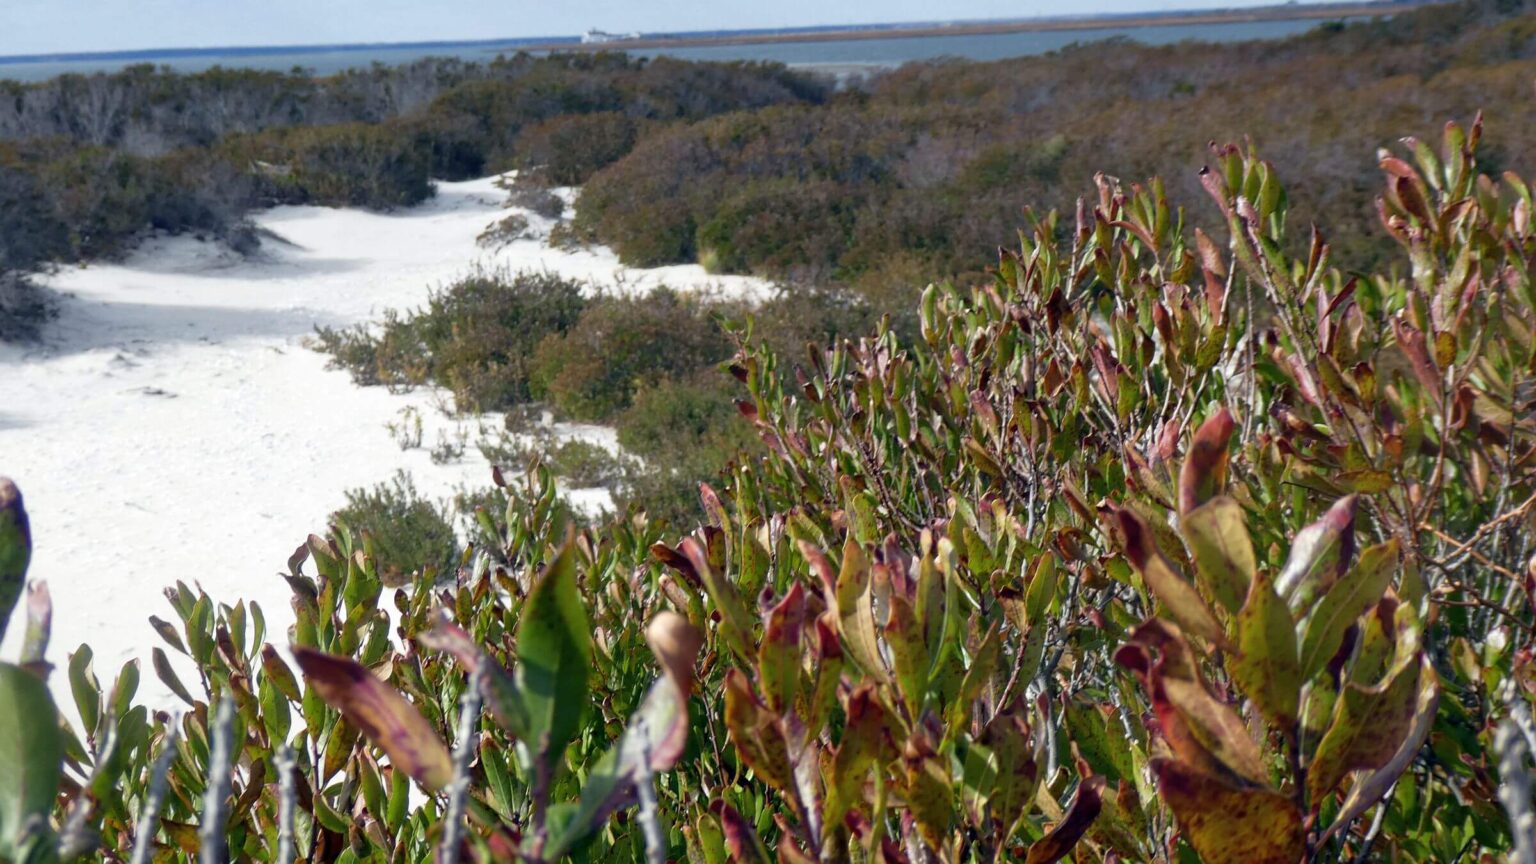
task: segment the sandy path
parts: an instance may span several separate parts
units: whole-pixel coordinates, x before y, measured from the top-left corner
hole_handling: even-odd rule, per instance
[[[93,645],[97,675],[107,687],[122,662],[143,657],[142,698],[169,706],[171,697],[148,669],[149,647],[159,643],[145,619],[175,617],[160,590],[178,580],[200,582],[215,599],[257,601],[266,613],[270,640],[281,645],[290,617],[286,585],[276,576],[293,549],[343,503],[345,490],[386,481],[399,467],[411,471],[421,492],[443,498],[463,483],[483,484],[487,470],[479,457],[440,467],[422,449],[402,451],[384,427],[408,404],[421,409],[430,446],[440,426],[429,391],[396,396],[380,388],[358,388],[303,344],[317,324],[342,325],[372,319],[386,308],[415,306],[432,287],[463,273],[476,262],[549,270],[608,283],[622,270],[607,250],[566,253],[523,240],[488,256],[474,240],[500,214],[501,193],[487,180],[440,184],[437,198],[413,210],[389,215],[314,207],[284,207],[261,214],[258,221],[295,245],[269,244],[260,261],[244,261],[188,237],[151,240],[124,264],[65,269],[47,281],[71,295],[42,347],[0,346],[0,473],[16,479],[32,515],[35,550],[30,576],[50,582],[55,606],[51,660],[60,666],[82,641]],[[752,280],[708,278],[697,266],[621,273],[630,286],[721,284],[729,291],[761,290]],[[15,657],[21,627],[11,626],[0,656]],[[57,694],[65,695],[61,674],[53,679]]]

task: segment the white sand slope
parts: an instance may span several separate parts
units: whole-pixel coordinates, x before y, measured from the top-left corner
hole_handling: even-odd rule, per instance
[[[50,659],[59,666],[82,641],[93,645],[97,674],[107,687],[122,662],[141,657],[143,698],[169,708],[173,699],[148,668],[149,648],[160,643],[145,620],[152,614],[175,620],[160,590],[178,580],[201,583],[215,599],[231,603],[240,597],[261,604],[269,625],[268,640],[281,645],[291,618],[286,585],[276,575],[294,548],[344,502],[344,490],[380,483],[404,467],[424,494],[444,498],[462,484],[487,482],[487,468],[477,455],[449,466],[434,465],[424,449],[402,451],[385,427],[409,404],[422,411],[428,447],[445,423],[432,408],[439,396],[426,390],[399,396],[378,388],[359,388],[304,344],[314,327],[372,320],[385,309],[418,306],[431,288],[464,273],[475,263],[544,269],[606,283],[620,277],[632,288],[720,286],[724,291],[750,293],[767,290],[752,279],[707,277],[698,266],[625,272],[607,250],[560,253],[535,240],[519,241],[488,256],[474,241],[487,225],[503,215],[503,194],[488,180],[439,184],[436,198],[410,211],[391,214],[291,206],[262,213],[257,221],[294,245],[269,244],[258,260],[246,261],[189,237],[153,239],[122,265],[69,268],[46,280],[71,296],[42,347],[0,346],[0,473],[16,479],[32,516],[35,549],[30,576],[49,581],[55,608]],[[21,626],[11,626],[0,656],[15,657]],[[61,673],[52,680],[63,705],[70,705]]]

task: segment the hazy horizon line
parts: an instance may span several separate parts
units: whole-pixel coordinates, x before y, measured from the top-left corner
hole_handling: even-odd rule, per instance
[[[1111,12],[1025,16],[937,19],[814,25],[680,31],[640,31],[645,38],[679,38],[763,34],[823,33],[829,32],[1030,22],[1086,22],[1148,18],[1171,18],[1227,12],[1249,12],[1305,5],[1353,7],[1364,5],[1397,6],[1427,5],[1442,0],[1290,0],[1245,6],[1195,7],[1137,12]],[[534,36],[513,36],[489,39],[444,39],[409,41],[391,41],[158,46],[130,49],[62,51],[0,55],[0,64],[202,56],[221,53],[252,56],[289,53],[317,53],[325,51],[365,51],[386,48],[404,49],[461,46],[535,46],[547,44],[576,44],[582,33]]]

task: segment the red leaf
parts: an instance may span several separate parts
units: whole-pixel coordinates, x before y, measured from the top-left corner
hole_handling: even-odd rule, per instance
[[[398,692],[377,678],[366,668],[349,658],[332,655],[295,645],[292,650],[307,680],[325,702],[338,710],[373,743],[383,749],[397,769],[404,771],[427,789],[435,791],[451,782],[453,770],[450,754],[425,718]]]

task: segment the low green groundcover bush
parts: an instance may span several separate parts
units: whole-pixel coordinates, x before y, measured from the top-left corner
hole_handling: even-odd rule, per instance
[[[432,571],[441,574],[451,573],[460,553],[452,523],[441,506],[421,496],[408,473],[400,471],[388,482],[370,488],[347,491],[345,505],[331,515],[331,520],[358,538],[374,559],[379,576],[387,585],[396,586],[409,582],[413,573]]]

